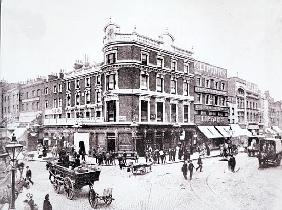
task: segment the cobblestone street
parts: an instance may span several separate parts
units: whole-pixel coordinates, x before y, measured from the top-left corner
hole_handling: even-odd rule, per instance
[[[219,161],[221,157],[216,157],[204,160],[203,172],[195,172],[192,182],[184,179],[181,172],[182,163],[178,163],[163,165],[153,165],[152,172],[145,175],[135,176],[125,170],[121,170],[116,166],[101,166],[102,170],[99,181],[95,183],[95,191],[102,195],[103,188],[112,187],[114,200],[110,206],[104,206],[102,201],[98,208],[101,209],[115,209],[119,210],[126,209],[165,209],[169,210],[174,209],[256,209],[260,210],[267,209],[280,209],[278,201],[282,199],[282,183],[277,181],[281,175],[282,167],[262,169],[258,169],[257,158],[249,158],[244,152],[236,156],[237,161],[238,172],[232,173],[227,170],[227,161]],[[48,173],[45,169],[45,162],[32,161],[28,163],[33,171],[35,184],[29,190],[25,190],[19,197],[16,202],[17,209],[21,209],[26,193],[29,192],[34,195],[34,199],[41,209],[45,194],[49,193],[53,209],[62,209],[66,210],[77,209],[91,209],[88,200],[88,187],[84,187],[81,192],[78,192],[74,200],[68,200],[64,194],[56,194],[48,179]],[[196,160],[193,164],[196,165]]]

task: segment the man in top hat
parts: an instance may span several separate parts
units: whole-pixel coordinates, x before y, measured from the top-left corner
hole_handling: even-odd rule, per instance
[[[34,182],[31,180],[32,174],[32,173],[29,167],[30,166],[26,166],[26,178],[33,186]]]

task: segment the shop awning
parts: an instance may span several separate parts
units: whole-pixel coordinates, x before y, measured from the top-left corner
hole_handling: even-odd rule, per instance
[[[259,130],[259,126],[255,124],[250,124],[252,125],[248,125],[248,129],[253,130]]]
[[[220,133],[223,137],[231,137],[230,132],[230,126],[215,126],[216,128]]]
[[[243,129],[237,124],[230,124],[230,126],[232,130],[232,137],[247,136],[249,137],[252,136],[251,131],[250,133],[247,129]]]
[[[282,133],[282,130],[277,126],[272,126],[272,129],[278,133]]]
[[[266,133],[275,135],[277,133],[275,131],[270,128],[266,128],[265,131]]]
[[[199,130],[208,138],[212,139],[213,138],[222,138],[223,136],[216,130],[214,126],[198,126]]]

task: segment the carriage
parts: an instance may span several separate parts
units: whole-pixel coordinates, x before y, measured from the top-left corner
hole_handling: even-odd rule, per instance
[[[83,187],[88,185],[89,187],[88,199],[91,207],[96,209],[99,199],[104,201],[108,206],[114,200],[112,197],[112,188],[105,189],[103,195],[99,197],[99,194],[95,192],[93,187],[95,181],[99,181],[100,170],[96,168],[92,165],[86,165],[83,167],[79,167],[74,170],[68,168],[58,163],[54,163],[48,162],[48,168],[50,175],[50,180],[53,186],[56,193],[60,193],[62,189],[65,193],[68,199],[73,199],[78,191]]]
[[[259,167],[263,167],[272,165],[275,166],[279,166],[281,162],[282,156],[282,143],[280,139],[270,138],[261,138],[259,142],[259,153],[258,155]]]
[[[128,166],[129,171],[133,172],[132,173],[132,174],[137,175],[143,175],[152,171],[152,163],[146,164],[148,163],[138,164],[133,164],[133,162],[130,162]]]

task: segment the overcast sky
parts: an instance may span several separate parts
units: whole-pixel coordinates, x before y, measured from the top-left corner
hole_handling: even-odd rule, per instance
[[[281,69],[282,63],[282,1],[278,0],[190,0],[137,0],[56,0],[2,0],[2,22],[1,77],[9,81],[20,81],[40,75],[47,75],[52,72],[57,72],[61,69],[70,70],[76,59],[82,59],[87,53],[91,61],[102,62],[102,52],[103,28],[112,16],[112,21],[118,24],[123,32],[131,32],[136,24],[138,33],[156,38],[167,28],[175,38],[175,45],[187,49],[194,47],[194,57],[208,63],[228,69],[228,76],[236,76],[238,71],[239,77],[258,84],[261,89],[268,89],[277,101],[282,99],[281,87],[282,73]]]

